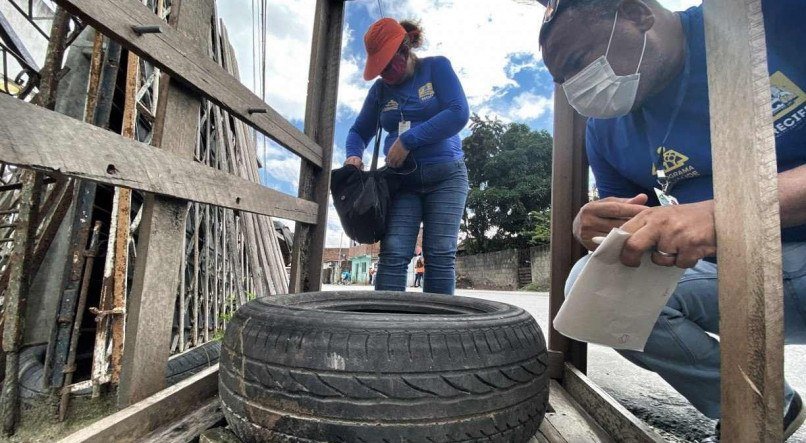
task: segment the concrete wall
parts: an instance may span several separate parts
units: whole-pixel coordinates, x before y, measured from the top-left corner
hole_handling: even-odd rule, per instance
[[[530,255],[532,278],[532,283],[537,286],[538,289],[546,290],[547,291],[550,285],[550,248],[547,244],[530,248]]]
[[[467,287],[487,289],[518,289],[518,250],[512,249],[502,251],[457,257],[456,267],[458,286]]]

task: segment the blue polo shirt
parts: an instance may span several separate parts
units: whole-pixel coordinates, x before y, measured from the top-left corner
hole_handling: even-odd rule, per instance
[[[611,119],[589,119],[587,127],[587,152],[601,197],[631,197],[639,193],[648,193],[652,205],[658,205],[653,189],[657,185],[656,164],[662,165],[670,181],[670,193],[683,204],[712,199],[713,194],[709,107],[703,18],[701,6],[679,13],[687,41],[686,67],[664,90],[648,99],[642,107],[623,117]],[[802,51],[806,43],[806,28],[803,24],[806,12],[800,0],[768,0],[762,2],[765,22],[778,171],[785,171],[806,163],[806,58]],[[806,241],[806,225],[781,230],[784,241]],[[681,103],[676,117],[672,119],[677,103]]]
[[[380,114],[382,128],[388,134],[384,142],[383,154],[387,153],[398,136],[398,125],[401,120],[411,121],[411,128],[400,137],[404,145],[415,159],[422,164],[433,164],[458,160],[463,158],[462,144],[458,134],[467,124],[469,117],[468,103],[459,80],[447,58],[439,56],[420,59],[413,76],[401,84],[392,86],[378,79],[371,87],[360,112],[348,134],[346,142],[347,156],[362,156],[367,145],[374,136]]]

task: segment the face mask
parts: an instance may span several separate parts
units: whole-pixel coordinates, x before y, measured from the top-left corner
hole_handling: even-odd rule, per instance
[[[405,79],[408,62],[408,58],[397,52],[381,74],[381,77],[385,83],[392,85],[400,84]]]
[[[632,109],[635,103],[640,77],[639,71],[646,47],[647,36],[645,32],[642,51],[635,74],[623,76],[616,75],[607,59],[613,36],[615,32],[618,15],[617,11],[606,53],[563,84],[563,88],[570,105],[583,116],[603,119],[618,117],[628,114]]]

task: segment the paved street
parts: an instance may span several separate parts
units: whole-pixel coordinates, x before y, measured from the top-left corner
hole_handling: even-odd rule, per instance
[[[595,345],[590,345],[588,376],[635,414],[655,427],[670,441],[680,442],[697,441],[706,436],[708,431],[713,428],[713,422],[703,416],[659,377],[630,363],[611,349]],[[504,302],[522,307],[533,315],[545,333],[547,329],[548,319],[548,297],[547,293],[468,290],[457,290],[457,295],[480,298]],[[806,346],[788,346],[786,350],[786,371],[790,384],[802,394],[806,392]],[[341,286],[329,285],[324,290],[372,290],[370,286]],[[806,429],[802,429],[788,442],[806,442]]]

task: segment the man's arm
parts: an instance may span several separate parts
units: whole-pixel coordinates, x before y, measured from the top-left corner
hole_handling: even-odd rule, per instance
[[[671,257],[653,253],[653,262],[663,266],[677,266],[683,268],[693,267],[698,260],[716,254],[716,240],[713,199],[697,203],[663,207],[654,207],[642,212],[623,225],[622,229],[633,234],[626,242],[622,251],[621,260],[626,266],[639,267],[643,253],[653,249],[676,255]],[[782,227],[790,227],[806,224],[806,164],[778,174],[778,183],[781,223]]]

